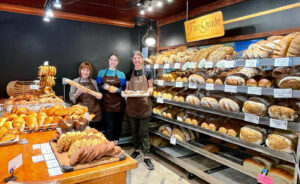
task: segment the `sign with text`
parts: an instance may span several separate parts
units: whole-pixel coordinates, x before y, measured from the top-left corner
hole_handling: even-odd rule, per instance
[[[221,11],[219,11],[214,13],[210,14],[188,21],[185,22],[185,28],[186,38],[187,42],[190,42],[212,38],[224,36],[225,31],[224,30],[223,19],[223,15]]]

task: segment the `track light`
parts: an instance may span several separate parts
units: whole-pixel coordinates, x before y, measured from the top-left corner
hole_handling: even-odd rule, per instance
[[[43,19],[43,21],[48,22],[50,22],[50,18],[46,16],[44,16]]]
[[[154,9],[153,8],[151,5],[152,4],[150,4],[147,10],[150,12]]]
[[[48,17],[54,17],[53,11],[51,9],[47,9],[45,12],[45,15]]]
[[[162,1],[157,1],[156,6],[158,7],[162,7],[163,5]]]
[[[139,1],[139,3],[137,3],[137,7],[141,6],[142,5]]]
[[[145,13],[144,9],[142,8],[140,12],[141,15],[144,15]]]
[[[167,0],[169,4],[170,3],[174,1],[173,0]]]
[[[61,0],[55,0],[54,5],[54,7],[60,9],[62,7],[60,1]]]

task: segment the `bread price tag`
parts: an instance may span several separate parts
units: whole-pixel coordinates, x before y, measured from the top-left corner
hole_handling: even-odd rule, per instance
[[[226,61],[225,64],[225,68],[235,68],[235,61],[233,60],[228,60],[230,61]]]
[[[212,62],[206,62],[205,64],[205,68],[213,68],[213,64],[215,63]]]
[[[214,90],[214,83],[206,83],[206,87],[205,85],[206,90]]]
[[[63,174],[60,167],[56,167],[54,168],[48,169],[49,176],[51,177]]]
[[[151,69],[151,65],[146,65],[146,68]]]
[[[287,126],[288,122],[283,120],[273,119],[271,117],[270,122],[270,127],[277,128],[285,130],[287,130]]]
[[[285,58],[275,58],[274,61],[274,66],[277,67],[286,67],[291,65],[290,62],[291,61],[289,57]]]
[[[37,155],[39,156],[32,156],[32,160],[34,164],[35,163],[39,162],[44,161],[44,159],[42,155]]]
[[[184,87],[183,86],[183,82],[175,82],[175,87],[180,88]]]
[[[257,124],[259,124],[259,116],[254,115],[245,113],[244,119],[245,121]]]
[[[189,68],[189,62],[185,63],[182,67],[182,70],[185,70]]]
[[[170,143],[174,145],[176,145],[176,139],[174,135],[173,133],[170,139]]]
[[[229,85],[225,85],[224,90],[225,92],[236,93],[237,93],[237,86]]]
[[[198,64],[198,68],[203,68],[205,66],[206,60],[207,59],[202,59]]]
[[[292,98],[292,89],[274,89],[274,98]]]
[[[164,103],[164,99],[162,98],[157,98],[157,103]]]
[[[258,60],[256,59],[247,59],[245,62],[245,67],[258,67]]]
[[[195,62],[190,62],[189,67],[189,68],[193,69],[197,68],[197,63]]]
[[[159,67],[159,65],[158,64],[154,64],[154,69],[158,69]]]
[[[167,64],[164,64],[164,69],[169,69],[170,68],[170,64],[169,63],[165,63]]]
[[[20,154],[14,158],[13,159],[9,161],[8,166],[8,172],[9,174],[12,169],[15,170],[20,167],[23,163],[23,161],[22,154]]]
[[[261,95],[262,93],[262,88],[260,87],[248,87],[247,92],[247,94]]]
[[[180,69],[181,68],[181,64],[179,63],[175,63],[174,65],[174,69]]]
[[[189,82],[188,87],[192,89],[197,89],[197,83],[191,82]]]
[[[257,181],[258,183],[265,184],[273,184],[273,178],[270,177],[263,174],[258,174]]]
[[[38,85],[30,85],[30,89],[37,90],[41,87]]]
[[[157,80],[157,84],[160,86],[164,86],[164,80]]]

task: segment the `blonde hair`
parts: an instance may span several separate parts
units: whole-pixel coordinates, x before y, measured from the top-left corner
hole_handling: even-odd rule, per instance
[[[136,55],[141,56],[139,57],[143,58],[142,52],[138,51],[136,51],[134,52],[132,57],[134,57]]]
[[[89,77],[90,79],[93,73],[92,65],[90,63],[86,62],[82,62],[79,67],[79,75],[81,78],[81,70],[86,68],[87,69],[91,70],[90,71],[90,73]]]

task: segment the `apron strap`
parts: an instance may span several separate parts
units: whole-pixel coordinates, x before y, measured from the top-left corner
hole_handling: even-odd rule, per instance
[[[105,77],[107,73],[108,69],[107,68],[103,77]]]

